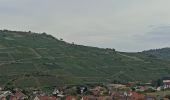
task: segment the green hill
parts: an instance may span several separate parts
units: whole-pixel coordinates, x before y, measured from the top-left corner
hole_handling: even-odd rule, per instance
[[[147,82],[151,80],[159,78],[170,73],[170,62],[167,60],[159,59],[144,53],[128,53],[115,51],[114,49],[104,49],[93,47],[84,46],[73,44],[68,43],[57,39],[52,36],[45,33],[40,34],[36,33],[28,32],[23,32],[3,30],[0,33],[0,86],[11,85],[18,87],[36,87],[53,86],[67,84],[81,84],[90,83],[109,82],[120,81],[118,82],[136,81],[140,81]]]
[[[170,48],[163,48],[159,49],[154,49],[146,51],[143,51],[143,53],[148,54],[152,56],[154,56],[158,58],[165,59],[170,59]]]

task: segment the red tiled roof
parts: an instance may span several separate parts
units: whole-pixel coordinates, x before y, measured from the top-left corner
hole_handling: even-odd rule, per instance
[[[145,99],[145,95],[134,92],[130,92],[132,93],[132,96],[130,98],[133,100],[144,100]]]
[[[0,100],[8,100],[4,97],[1,97]]]
[[[53,96],[52,97],[46,96],[39,96],[37,97],[41,100],[56,100],[57,98]]]
[[[67,95],[66,100],[77,100],[77,97],[75,96],[68,96]]]
[[[97,100],[97,98],[93,96],[83,96],[82,99],[85,100]]]
[[[18,99],[14,96],[10,96],[10,99],[8,100],[16,100]]]
[[[27,96],[20,91],[15,91],[17,92],[13,95],[18,99],[21,99],[22,98]]]
[[[57,98],[53,96],[48,98],[50,99],[48,100],[56,100]]]

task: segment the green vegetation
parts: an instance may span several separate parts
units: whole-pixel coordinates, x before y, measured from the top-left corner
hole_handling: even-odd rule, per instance
[[[23,32],[3,30],[0,33],[0,85],[4,86],[10,83],[18,87],[44,87],[61,85],[66,84],[79,84],[92,83],[111,82],[115,82],[142,81],[146,82],[157,79],[163,76],[170,74],[170,62],[166,59],[160,59],[156,57],[143,53],[128,53],[115,51],[114,49],[104,49],[93,47],[83,46],[74,44],[70,44],[61,40],[57,39],[52,36],[45,33],[39,34],[41,33]]]
[[[147,95],[157,97],[162,96],[166,96],[167,94],[167,97],[170,93],[170,91],[168,90],[164,91],[162,91],[149,93],[146,93]]]
[[[147,54],[151,56],[154,56],[158,58],[165,59],[170,59],[170,48],[164,48],[160,49],[154,49],[142,52],[146,54]]]

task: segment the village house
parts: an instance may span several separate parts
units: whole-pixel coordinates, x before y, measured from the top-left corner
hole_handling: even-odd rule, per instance
[[[145,95],[134,92],[123,92],[125,93],[121,92],[116,92],[112,93],[112,99],[115,100],[145,100]]]
[[[27,96],[20,91],[16,91],[14,94],[14,98],[15,96],[17,100],[24,100],[28,98],[28,96]]]
[[[84,96],[80,99],[83,100],[112,100],[114,99],[110,96],[101,96],[97,97],[93,96]]]
[[[84,96],[80,99],[83,100],[97,100],[97,97],[93,96]]]
[[[99,96],[97,100],[112,100],[114,99],[110,96],[100,96],[100,98]]]
[[[115,91],[122,90],[126,90],[124,89],[129,90],[129,89],[126,85],[118,84],[108,84],[107,87],[109,89],[109,93],[111,93]]]
[[[53,90],[52,95],[57,97],[57,99],[65,98],[63,97],[66,95],[63,95],[64,92],[58,89],[54,89],[54,92]]]
[[[126,88],[126,85],[120,84],[109,84],[108,87],[113,88]]]
[[[6,97],[1,97],[0,100],[7,100]]]
[[[0,99],[1,97],[5,97],[11,95],[13,94],[9,91],[0,91]]]
[[[16,96],[10,96],[10,99],[8,100],[18,100]]]
[[[157,99],[154,97],[153,96],[147,96],[145,97],[145,100],[157,100]],[[162,99],[158,99],[158,100],[162,100]],[[163,99],[164,100],[164,99]]]
[[[137,84],[134,82],[130,82],[126,84],[126,87],[133,87]]]
[[[145,95],[134,92],[131,92],[131,94],[130,99],[133,100],[145,100]]]
[[[126,97],[123,92],[113,92],[111,96],[112,96],[113,100],[126,100]]]
[[[76,100],[79,99],[75,96],[68,96],[67,95],[66,100]]]
[[[101,88],[103,87],[98,86],[93,89],[91,89],[91,92],[94,93],[92,94],[96,96],[100,95],[101,91]]]
[[[154,90],[153,91],[155,90],[156,92],[156,88],[155,88],[151,86],[136,86],[135,89],[135,91],[142,92],[150,90]]]
[[[109,93],[108,89],[105,87],[97,86],[94,88],[89,90],[93,93],[94,96],[100,96],[104,94],[105,93]]]
[[[162,79],[163,85],[164,90],[165,89],[170,88],[170,77],[163,77]]]
[[[59,100],[54,96],[37,96],[32,100]]]

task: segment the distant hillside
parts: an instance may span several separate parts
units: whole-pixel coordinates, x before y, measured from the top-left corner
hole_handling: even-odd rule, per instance
[[[12,85],[18,87],[38,87],[53,86],[67,84],[82,84],[89,83],[112,82],[119,82],[138,81],[142,81],[147,82],[161,77],[165,75],[170,75],[170,62],[166,60],[156,58],[147,54],[141,53],[128,53],[115,51],[114,49],[104,49],[93,47],[84,46],[73,44],[71,44],[55,38],[52,36],[45,33],[40,34],[29,32],[23,32],[3,30],[0,33],[0,86]]]
[[[170,59],[170,48],[164,48],[160,49],[154,49],[146,51],[145,51],[142,53],[149,54],[150,56],[154,56],[158,58],[165,59]]]

